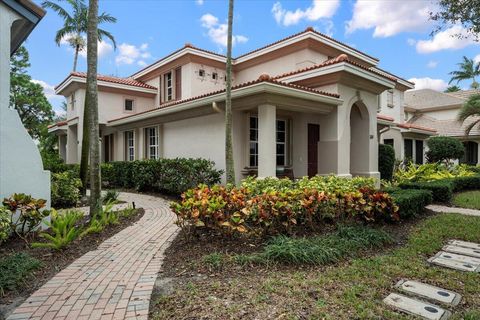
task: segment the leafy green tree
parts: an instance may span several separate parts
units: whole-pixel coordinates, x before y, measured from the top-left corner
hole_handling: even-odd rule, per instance
[[[461,24],[463,28],[467,30],[467,34],[472,37],[477,41],[479,40],[480,28],[480,0],[465,0],[461,1],[457,0],[440,0],[436,3],[438,10],[430,13],[430,19],[439,23],[438,24],[433,31],[432,35],[444,29],[445,27],[453,25]],[[464,38],[465,34],[457,34],[456,37],[460,38]]]
[[[28,52],[26,48],[22,46],[15,52],[10,61],[11,73],[10,78],[11,82],[10,97],[10,107],[17,110],[23,124],[33,139],[39,140],[47,135],[47,126],[52,122],[54,115],[52,107],[43,92],[42,86],[33,82],[31,76],[27,74],[27,69],[30,65]]]
[[[436,136],[438,137],[433,137],[428,140],[427,143],[429,149],[426,154],[428,162],[439,162],[443,161],[448,163],[451,159],[460,159],[464,155],[465,149],[462,143],[457,139],[452,137],[442,136]]]
[[[444,90],[445,93],[456,92],[461,90],[462,89],[458,86],[456,85],[452,85],[448,87]]]
[[[464,122],[469,118],[473,118],[472,122],[468,124],[465,130],[465,135],[469,135],[472,129],[476,126],[480,125],[480,94],[477,94],[470,96],[466,103],[462,107],[457,117],[459,121]]]
[[[456,81],[457,85],[461,80],[472,80],[471,89],[478,89],[479,85],[476,80],[476,77],[480,75],[480,63],[475,63],[474,59],[470,59],[463,55],[463,61],[457,64],[459,66],[459,70],[456,70],[449,73],[452,77],[448,84]]]
[[[41,4],[45,8],[49,8],[56,12],[64,21],[64,24],[62,28],[58,30],[55,36],[55,41],[58,46],[60,45],[62,40],[66,40],[73,49],[74,51],[74,58],[73,71],[76,71],[79,52],[85,49],[86,44],[85,39],[85,35],[87,32],[87,25],[88,7],[83,0],[65,0],[71,7],[71,13],[55,2],[51,1],[45,1]],[[98,16],[98,23],[114,23],[118,20],[105,12]],[[98,29],[98,39],[101,41],[104,37],[111,40],[116,49],[116,43],[112,34],[106,30]]]
[[[90,215],[94,216],[101,211],[101,185],[99,132],[98,111],[98,95],[97,78],[98,56],[97,46],[98,44],[98,0],[89,0],[87,39],[87,69],[86,92],[86,103],[85,107],[89,110],[88,114],[90,126],[89,131],[90,148],[89,152],[90,156],[90,187],[91,191],[90,198]]]
[[[227,46],[226,76],[226,97],[225,120],[226,139],[225,143],[226,169],[226,181],[231,184],[235,184],[234,158],[233,157],[232,128],[232,101],[231,97],[232,77],[232,38],[233,18],[234,0],[229,0],[228,23]]]
[[[389,145],[379,144],[378,162],[378,166],[381,177],[381,179],[388,180],[388,181],[392,180],[393,173],[395,162],[395,152],[393,147]]]

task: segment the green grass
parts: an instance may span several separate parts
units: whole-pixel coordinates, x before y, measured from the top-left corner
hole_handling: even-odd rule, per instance
[[[480,218],[455,214],[443,214],[430,217],[421,222],[410,230],[408,241],[401,246],[380,254],[359,257],[331,265],[305,268],[300,265],[284,268],[273,268],[261,265],[244,272],[235,272],[235,268],[224,270],[222,277],[209,278],[197,284],[201,289],[198,293],[194,293],[185,286],[181,286],[171,295],[162,299],[155,307],[152,319],[170,319],[185,318],[192,314],[199,318],[220,319],[256,318],[311,319],[415,319],[411,316],[395,313],[381,302],[393,290],[393,286],[401,279],[408,279],[420,281],[460,293],[463,297],[462,303],[454,309],[453,320],[468,319],[466,320],[480,319],[480,283],[478,274],[457,271],[429,265],[426,260],[440,250],[449,239],[480,242]]]
[[[0,260],[0,295],[2,295],[7,291],[19,290],[23,284],[30,280],[30,276],[34,270],[38,269],[41,265],[41,262],[38,260],[25,253],[15,253],[4,258]]]
[[[474,209],[476,209],[480,210],[480,191],[466,191],[468,192],[464,192],[456,194],[453,199],[453,204],[458,207]]]

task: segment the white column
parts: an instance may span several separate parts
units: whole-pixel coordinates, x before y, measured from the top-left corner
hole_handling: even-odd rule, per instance
[[[258,110],[258,177],[262,178],[267,177],[276,177],[276,106],[272,105],[259,105]]]

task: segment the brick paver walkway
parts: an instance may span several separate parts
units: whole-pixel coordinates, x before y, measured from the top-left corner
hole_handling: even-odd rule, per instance
[[[458,213],[463,215],[478,216],[480,217],[480,210],[479,210],[464,208],[451,207],[439,205],[432,205],[434,204],[426,206],[426,208],[435,212],[442,213]]]
[[[175,216],[169,209],[167,201],[155,197],[121,192],[120,199],[130,202],[135,201],[137,207],[143,207],[146,211],[144,216],[135,224],[123,230],[100,245],[98,249],[87,253],[60,272],[33,294],[7,318],[7,320],[26,319],[147,319],[150,299],[156,278],[162,264],[164,252],[178,231],[178,227],[174,224]]]

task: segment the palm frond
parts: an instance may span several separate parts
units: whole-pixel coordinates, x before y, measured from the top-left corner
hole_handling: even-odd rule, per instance
[[[98,38],[100,42],[104,36],[111,40],[114,46],[114,49],[116,49],[116,42],[112,34],[109,32],[102,29],[98,29]]]
[[[117,18],[114,17],[107,13],[103,12],[102,14],[98,16],[98,24],[105,23],[115,23],[117,22]]]
[[[42,7],[51,9],[54,11],[61,17],[65,20],[69,19],[70,18],[71,20],[71,17],[69,13],[66,10],[56,3],[51,1],[45,1],[43,2],[42,3]]]
[[[64,39],[69,35],[73,34],[75,31],[75,29],[73,27],[65,25],[64,27],[58,30],[55,37],[55,41],[58,46],[59,46],[62,40],[63,39]]]

